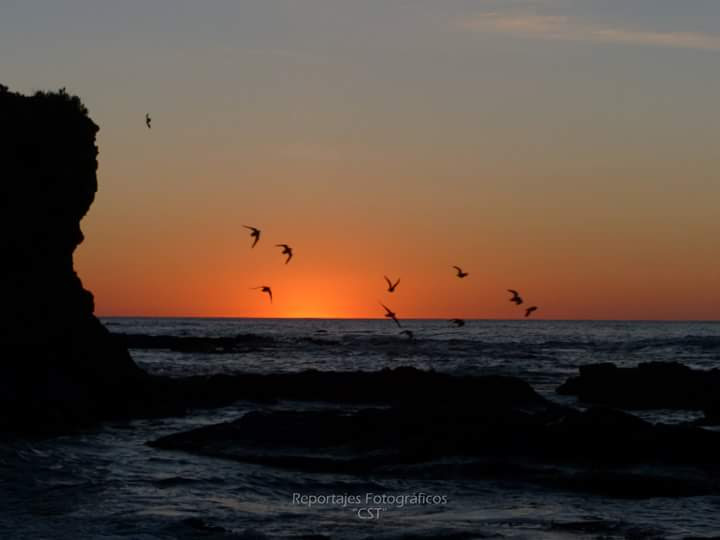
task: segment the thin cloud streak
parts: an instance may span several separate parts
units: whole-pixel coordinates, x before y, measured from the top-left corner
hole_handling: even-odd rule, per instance
[[[715,51],[720,50],[720,35],[694,32],[666,32],[635,30],[626,28],[603,26],[585,22],[573,17],[532,14],[511,14],[495,12],[489,12],[461,20],[459,25],[466,30],[504,33],[521,37],[571,41],[584,41],[600,43],[656,46]]]

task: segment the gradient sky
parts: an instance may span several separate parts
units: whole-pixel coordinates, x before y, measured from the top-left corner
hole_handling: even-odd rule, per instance
[[[380,299],[403,317],[513,318],[519,315],[504,289],[518,288],[529,303],[541,306],[537,317],[564,319],[720,319],[720,179],[717,171],[720,128],[720,3],[716,0],[252,0],[0,0],[0,83],[22,92],[63,87],[81,96],[99,126],[99,194],[83,224],[86,240],[76,253],[76,267],[86,287],[94,292],[99,315],[381,317]],[[263,228],[263,239],[253,251],[243,223]],[[287,267],[275,242],[292,244],[297,254]],[[384,292],[383,274],[403,279],[394,296]],[[276,303],[250,287],[271,284]],[[471,273],[464,281],[453,277],[454,263]],[[144,128],[145,111],[153,116],[153,130]]]

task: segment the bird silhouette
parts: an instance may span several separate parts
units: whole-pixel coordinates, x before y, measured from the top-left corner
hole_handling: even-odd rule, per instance
[[[388,285],[388,287],[387,291],[391,293],[393,293],[400,282],[400,281],[399,277],[398,280],[393,284],[391,280],[386,276],[383,277],[386,281]]]
[[[400,332],[401,335],[406,335],[410,340],[414,339],[414,333],[410,330],[405,329]]]
[[[457,318],[453,319],[452,318],[449,322],[453,323],[456,327],[461,327],[465,325],[465,321],[461,319]]]
[[[258,242],[260,238],[261,231],[260,230],[256,228],[251,226],[244,225],[242,226],[250,230],[251,230],[250,236],[254,238],[254,240],[251,246],[253,249],[255,246]]]
[[[398,326],[398,327],[402,327],[398,320],[395,313],[386,306],[380,302],[380,305],[385,309],[386,313],[385,312],[385,317],[392,319]]]
[[[528,307],[525,311],[525,317],[529,317],[532,313],[538,309],[538,307],[536,306],[530,306],[532,307]]]
[[[507,291],[509,292],[514,296],[508,301],[516,303],[518,305],[522,304],[523,303],[523,299],[521,298],[519,294],[516,290],[508,289]]]
[[[148,129],[151,129],[151,124],[152,120],[149,114],[150,113],[146,113],[145,118],[145,122]]]
[[[273,298],[272,291],[270,286],[260,286],[258,287],[254,287],[251,289],[256,290],[260,289],[262,293],[267,293],[269,296],[271,304],[273,302]]]
[[[291,247],[286,244],[277,244],[276,247],[283,247],[282,254],[287,254],[287,258],[285,262],[285,264],[289,263],[291,259],[293,256],[293,252]]]
[[[469,275],[468,273],[464,272],[463,272],[461,268],[457,266],[453,266],[453,268],[457,270],[457,274],[456,274],[458,278],[464,278]]]

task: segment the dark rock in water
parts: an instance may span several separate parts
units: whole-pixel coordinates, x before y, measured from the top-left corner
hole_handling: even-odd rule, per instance
[[[593,408],[583,412],[560,408],[532,412],[506,403],[483,407],[465,408],[447,404],[411,404],[386,408],[363,409],[355,412],[339,411],[253,411],[232,423],[224,423],[167,436],[154,442],[153,446],[196,450],[215,445],[246,448],[323,450],[352,449],[365,454],[393,456],[400,464],[451,456],[518,456],[598,463],[640,463],[645,462],[711,464],[720,464],[720,434],[690,427],[654,425],[625,413],[609,409]]]
[[[715,426],[720,425],[720,397],[717,398],[719,399],[705,407],[704,412],[704,418],[701,419],[695,422],[696,425]]]
[[[684,409],[699,410],[711,408],[719,403],[720,395],[720,370],[695,370],[678,363],[668,362],[652,362],[641,364],[632,368],[623,368],[610,363],[597,364],[580,367],[580,375],[569,379],[557,389],[558,394],[578,396],[579,401],[627,409]]]
[[[164,392],[182,394],[182,401],[192,406],[209,406],[240,400],[272,401],[276,400],[321,401],[340,403],[411,404],[424,408],[436,408],[447,407],[476,409],[488,406],[513,406],[531,410],[554,409],[558,406],[541,397],[525,382],[517,378],[501,376],[457,376],[420,370],[412,367],[400,367],[370,372],[325,372],[310,370],[294,373],[268,374],[222,374],[210,376],[196,376],[164,381]]]
[[[720,493],[720,434],[689,427],[656,426],[622,412],[598,408],[582,412],[560,407],[528,410],[519,403],[489,398],[480,406],[460,406],[450,403],[427,402],[353,411],[257,411],[249,413],[234,422],[218,424],[168,436],[148,443],[157,448],[182,450],[245,462],[309,471],[357,474],[408,474],[408,467],[456,458],[483,460],[482,476],[500,476],[517,480],[536,481],[568,489],[589,491],[628,497]],[[547,464],[557,465],[551,474],[547,473]]]

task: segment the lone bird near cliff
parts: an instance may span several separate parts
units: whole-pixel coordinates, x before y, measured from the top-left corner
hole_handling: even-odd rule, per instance
[[[463,272],[461,268],[458,266],[453,266],[453,268],[457,270],[457,274],[456,274],[458,278],[464,278],[469,275],[467,272]]]
[[[507,291],[509,292],[514,296],[508,301],[516,303],[518,305],[522,304],[523,303],[523,299],[521,298],[519,294],[516,290],[508,289]]]
[[[258,287],[254,287],[251,289],[256,290],[261,290],[261,292],[266,293],[269,295],[270,300],[271,304],[273,302],[273,298],[272,291],[270,286],[262,286]]]
[[[276,247],[281,247],[283,248],[282,253],[287,255],[287,260],[286,258],[285,264],[289,263],[291,259],[293,256],[293,252],[291,247],[286,244],[277,244]]]
[[[243,225],[243,226],[251,231],[250,236],[254,238],[254,240],[251,246],[253,249],[255,246],[258,242],[260,238],[261,232],[260,230],[256,228],[251,226]]]
[[[525,317],[529,317],[532,313],[538,309],[538,307],[536,306],[530,306],[532,307],[528,307],[525,311]]]
[[[456,327],[461,327],[465,325],[465,321],[461,319],[457,318],[453,319],[452,318],[449,322],[453,323]]]
[[[401,326],[397,318],[395,313],[386,306],[384,304],[380,303],[380,305],[384,308],[386,312],[384,316],[393,320],[398,326],[398,327],[402,327]]]
[[[391,293],[393,293],[400,282],[400,281],[399,277],[398,280],[393,284],[391,280],[386,276],[383,277],[386,281],[388,285],[388,287],[387,291]]]
[[[149,114],[150,113],[146,113],[145,118],[145,122],[148,129],[151,129],[151,124],[152,120]]]

